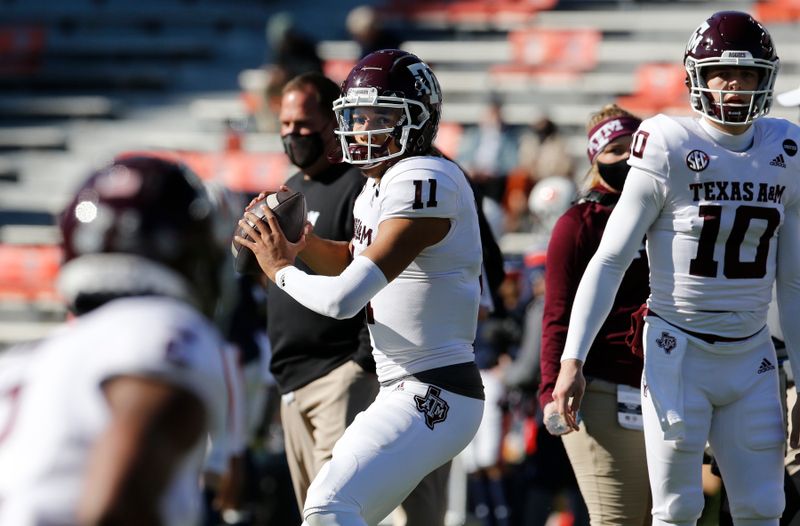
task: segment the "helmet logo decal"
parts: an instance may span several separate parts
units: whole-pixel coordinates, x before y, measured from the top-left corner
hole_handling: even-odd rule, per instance
[[[98,179],[96,187],[97,191],[102,197],[109,198],[123,198],[135,195],[140,189],[142,185],[142,180],[139,174],[125,166],[116,165]]]
[[[700,150],[693,150],[686,156],[686,162],[689,169],[693,171],[698,172],[702,171],[706,169],[709,163],[709,156],[704,152]]]
[[[704,33],[710,28],[708,21],[704,21],[697,29],[694,34],[690,39],[688,44],[687,49],[694,53],[697,51],[697,48],[702,41]]]
[[[438,87],[433,79],[429,69],[426,64],[422,62],[408,65],[408,68],[414,76],[417,81],[416,86],[422,92],[430,96],[430,102],[433,104],[440,102],[440,96],[438,91]]]

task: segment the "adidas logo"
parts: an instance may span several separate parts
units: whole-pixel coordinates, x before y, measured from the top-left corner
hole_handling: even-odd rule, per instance
[[[783,154],[780,154],[774,158],[769,164],[772,166],[778,166],[776,167],[786,168],[786,167]]]
[[[771,362],[765,358],[761,360],[761,362],[760,366],[757,372],[757,374],[761,374],[768,371],[776,369],[775,368],[775,366],[771,364]]]

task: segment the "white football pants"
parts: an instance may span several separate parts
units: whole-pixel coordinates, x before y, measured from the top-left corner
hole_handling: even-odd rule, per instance
[[[679,381],[671,383],[681,394],[678,411],[682,412],[685,428],[683,439],[666,440],[659,420],[665,404],[653,402],[653,389],[648,389],[648,383],[658,382],[653,370],[646,367],[643,379],[643,411],[648,467],[653,498],[653,525],[693,526],[701,514],[704,503],[701,479],[701,465],[706,441],[710,443],[718,462],[729,496],[732,518],[737,526],[777,526],[784,507],[783,466],[785,435],[775,352],[766,329],[744,342],[708,344],[685,334],[657,319],[648,320],[644,332],[645,360],[655,352],[665,356],[674,336],[687,339],[686,350],[679,371]]]
[[[306,524],[313,526],[374,526],[393,511],[428,473],[450,460],[468,445],[481,423],[484,401],[459,395],[416,381],[405,380],[386,388],[382,388],[376,400],[363,412],[358,415],[334,447],[331,460],[325,464],[309,488],[303,514]]]

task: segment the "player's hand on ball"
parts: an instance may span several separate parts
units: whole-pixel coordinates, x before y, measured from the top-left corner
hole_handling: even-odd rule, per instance
[[[290,259],[288,264],[292,264],[296,255],[305,245],[294,246],[301,242],[305,243],[305,237],[309,231],[305,199],[302,193],[291,191],[283,185],[280,191],[272,194],[261,194],[248,207],[236,230],[231,249],[234,259],[234,267],[236,271],[243,274],[258,275],[268,271],[272,266],[263,255],[263,246],[292,246],[291,250],[286,249],[280,254]],[[262,258],[257,258],[257,246],[261,243]],[[270,217],[276,226],[274,229],[270,225]]]
[[[249,238],[237,236],[233,238],[236,242],[252,251],[260,267],[269,278],[274,281],[277,270],[293,264],[298,253],[305,247],[306,235],[311,230],[307,224],[298,242],[294,243],[287,240],[273,212],[267,206],[261,205],[264,216],[263,220],[250,211],[245,212],[243,219],[239,220],[239,226]]]

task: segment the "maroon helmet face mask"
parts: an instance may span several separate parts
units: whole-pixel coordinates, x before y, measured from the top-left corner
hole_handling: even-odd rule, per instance
[[[216,239],[212,205],[201,181],[183,165],[152,157],[139,156],[119,159],[91,175],[78,190],[60,218],[64,252],[64,264],[59,280],[59,288],[73,311],[81,314],[117,297],[143,295],[164,295],[189,300],[209,315],[217,299],[223,252]]]
[[[337,118],[338,127],[335,133],[339,138],[344,161],[369,168],[391,159],[396,159],[408,155],[419,155],[428,153],[438,130],[442,96],[439,84],[431,69],[415,55],[399,50],[381,50],[366,56],[355,66],[343,83],[341,97],[334,102],[333,108]]]
[[[690,91],[690,103],[694,111],[715,122],[728,125],[749,125],[755,119],[767,114],[772,104],[773,93],[779,62],[771,37],[765,28],[748,14],[736,11],[723,11],[714,14],[699,26],[689,39],[684,57],[684,63],[687,73],[686,83]],[[707,74],[711,67],[754,68],[760,79],[755,90],[713,90],[707,86]],[[722,103],[725,97],[733,93],[745,101],[740,103]]]

